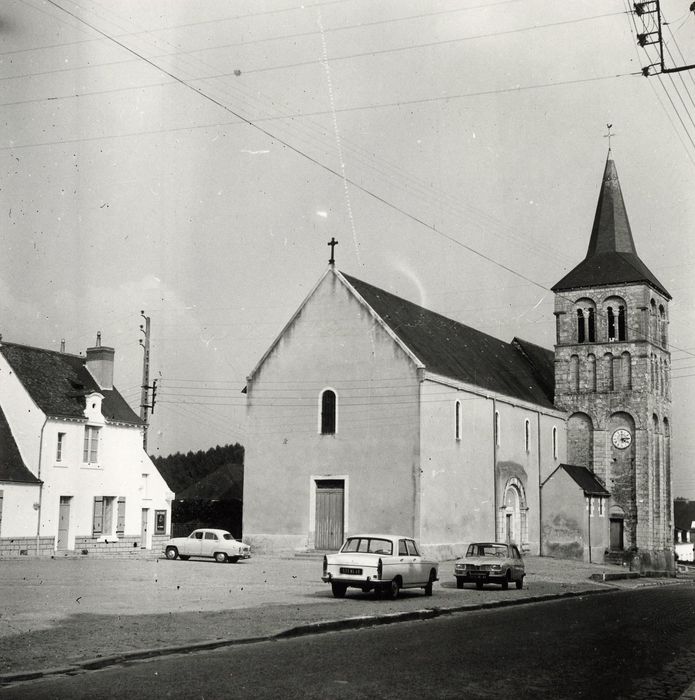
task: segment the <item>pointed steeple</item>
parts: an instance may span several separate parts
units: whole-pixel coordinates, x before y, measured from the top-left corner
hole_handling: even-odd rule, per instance
[[[642,261],[637,254],[621,190],[616,168],[609,149],[586,258],[551,289],[555,292],[569,290],[634,283],[646,283],[670,299],[670,295]]]

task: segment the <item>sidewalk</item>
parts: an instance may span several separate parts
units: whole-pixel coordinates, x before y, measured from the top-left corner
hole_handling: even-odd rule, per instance
[[[135,658],[326,630],[388,623],[501,605],[520,604],[563,596],[693,581],[693,577],[674,579],[617,579],[606,583],[590,580],[591,575],[626,573],[619,567],[526,556],[527,575],[523,589],[502,591],[498,586],[456,589],[452,562],[440,563],[440,578],[430,599],[419,591],[404,591],[396,601],[380,600],[351,588],[344,600],[333,599],[329,586],[320,582],[321,559],[257,556],[247,561],[222,565],[206,561],[169,561],[165,559],[101,559],[3,560],[0,569],[0,599],[4,600],[0,617],[0,684],[67,670],[95,668]]]

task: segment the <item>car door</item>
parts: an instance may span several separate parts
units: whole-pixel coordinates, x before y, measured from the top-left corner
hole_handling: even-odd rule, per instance
[[[196,530],[187,538],[184,539],[179,549],[179,553],[188,556],[200,556],[201,552],[201,546],[203,534],[203,530]]]
[[[413,583],[426,583],[429,579],[429,573],[426,563],[423,559],[414,540],[407,539],[406,544],[409,556],[411,559],[411,566],[413,581]]]
[[[213,556],[216,551],[217,551],[218,537],[216,533],[209,531],[205,531],[204,536],[202,542],[202,549],[201,556]]]

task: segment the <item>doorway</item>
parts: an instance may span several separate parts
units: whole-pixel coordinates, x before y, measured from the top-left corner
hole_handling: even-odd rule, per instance
[[[338,550],[343,543],[344,531],[344,500],[345,482],[341,480],[315,480],[316,490],[315,549],[320,550]]]
[[[140,549],[146,549],[148,545],[148,529],[149,509],[142,509],[141,520],[141,540]]]
[[[610,518],[610,551],[622,551],[624,548],[624,520],[621,518]]]
[[[70,515],[70,505],[71,497],[67,496],[60,496],[59,511],[58,536],[56,546],[57,550],[67,550],[68,548],[69,527]]]

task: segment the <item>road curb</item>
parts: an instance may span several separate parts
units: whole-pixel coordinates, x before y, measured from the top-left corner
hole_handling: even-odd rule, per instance
[[[16,683],[30,681],[52,676],[67,675],[75,675],[85,671],[102,669],[111,666],[130,663],[142,660],[177,654],[191,653],[225,647],[238,646],[270,641],[275,641],[313,634],[318,634],[345,629],[354,629],[419,620],[424,620],[464,612],[522,605],[566,598],[613,592],[621,589],[611,586],[605,588],[545,594],[526,598],[502,600],[468,604],[458,606],[426,608],[410,611],[327,620],[296,626],[271,635],[264,635],[252,637],[217,639],[178,645],[135,650],[89,659],[63,667],[56,667],[32,671],[22,671],[6,674],[0,674],[0,687]]]

